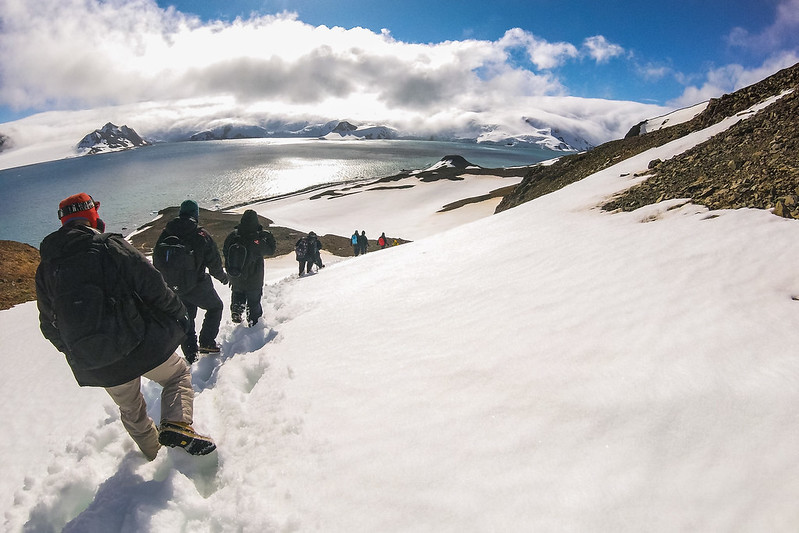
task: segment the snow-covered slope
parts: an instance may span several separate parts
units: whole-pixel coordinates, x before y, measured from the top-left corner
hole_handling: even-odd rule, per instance
[[[500,214],[397,247],[333,263],[309,278],[290,276],[265,287],[265,323],[248,330],[223,319],[220,357],[203,357],[193,368],[196,427],[215,436],[219,452],[200,459],[176,450],[162,451],[154,463],[145,463],[126,436],[109,398],[101,391],[76,387],[62,358],[38,334],[33,302],[0,313],[1,403],[7,434],[0,444],[4,475],[0,481],[4,528],[9,531],[424,531],[794,531],[799,519],[799,433],[796,428],[799,362],[790,347],[799,343],[796,317],[796,222],[749,209],[713,213],[675,200],[629,213],[608,214],[596,208],[600,201],[638,181],[652,158],[667,159],[730,125],[730,120],[607,168],[584,180]],[[359,210],[333,200],[328,216],[352,229],[386,206],[364,199]],[[158,418],[158,386],[144,383],[151,414]],[[230,290],[216,285],[227,305]]]
[[[660,116],[645,120],[636,125],[628,136],[633,134],[637,135],[641,135],[687,122],[695,117],[707,108],[709,101],[705,101],[695,105],[679,109],[669,113]]]

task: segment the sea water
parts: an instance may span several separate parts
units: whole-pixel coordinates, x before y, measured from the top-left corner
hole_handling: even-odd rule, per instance
[[[250,139],[242,140],[166,143],[126,151],[65,159],[0,171],[0,239],[21,241],[38,247],[43,237],[61,226],[57,216],[58,203],[64,198],[80,192],[88,193],[101,203],[100,215],[107,225],[107,230],[127,234],[155,217],[160,208],[179,205],[184,199],[194,199],[202,208],[217,209],[301,190],[317,185],[393,175],[402,170],[426,168],[447,155],[461,155],[473,164],[489,168],[530,165],[559,155],[561,153],[530,146],[505,146],[429,141],[374,140],[352,141],[328,141],[316,139]]]

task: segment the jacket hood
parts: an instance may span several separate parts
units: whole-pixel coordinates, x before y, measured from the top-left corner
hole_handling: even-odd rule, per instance
[[[240,232],[245,233],[253,233],[258,231],[262,228],[259,222],[257,214],[254,210],[248,209],[243,214],[241,218],[240,224],[237,226]]]
[[[198,223],[193,219],[186,217],[178,217],[168,222],[165,228],[167,233],[181,237],[194,233],[198,227]]]

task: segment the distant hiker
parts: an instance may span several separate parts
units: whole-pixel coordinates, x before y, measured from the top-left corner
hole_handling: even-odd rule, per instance
[[[310,274],[312,271],[312,267],[315,263],[319,268],[325,267],[322,263],[320,254],[321,248],[321,243],[315,233],[312,230],[308,235],[300,238],[295,245],[295,257],[299,264],[299,275],[302,276],[304,272]]]
[[[388,247],[388,243],[387,236],[386,238],[384,231],[378,239],[378,245],[379,245],[381,249],[386,249],[384,248]]]
[[[208,273],[224,284],[228,284],[228,277],[223,269],[218,247],[208,232],[198,224],[199,218],[199,206],[192,200],[186,200],[180,205],[179,216],[168,223],[156,242],[153,252],[153,264],[162,274],[166,283],[179,297],[185,306],[190,320],[187,335],[181,346],[185,357],[191,365],[197,360],[198,353],[220,353],[220,348],[216,341],[223,312],[223,304],[215,289]],[[205,310],[205,314],[199,334],[199,343],[195,328],[195,321],[198,308]]]
[[[354,255],[357,256],[360,254],[361,247],[359,241],[359,235],[357,231],[357,229],[353,234],[351,238],[351,241],[353,248]]]
[[[316,242],[312,242],[313,246],[313,262],[317,267],[317,269],[321,269],[325,267],[322,261],[321,256],[322,244],[317,235],[312,231],[308,235]]]
[[[264,279],[264,257],[275,253],[276,243],[271,232],[263,229],[254,210],[248,209],[243,214],[239,224],[227,237],[223,245],[223,253],[225,260],[225,266],[231,285],[231,318],[234,323],[241,323],[246,311],[247,323],[250,328],[259,320],[263,313],[261,302]]]
[[[357,240],[358,242],[360,254],[366,254],[367,252],[368,244],[368,240],[365,234],[365,231],[362,231],[360,235],[359,234]]]
[[[398,246],[399,244],[397,240],[398,239],[394,239],[392,245],[393,246]]]
[[[183,448],[192,455],[204,455],[216,449],[213,440],[193,432],[193,393],[189,366],[174,352],[188,329],[189,319],[180,300],[165,284],[160,274],[143,255],[118,234],[102,233],[104,225],[98,214],[99,203],[84,192],[61,201],[58,213],[63,227],[44,238],[40,246],[41,262],[36,272],[36,288],[41,332],[59,351],[63,352],[79,386],[104,387],[119,408],[121,420],[126,430],[149,461],[155,459],[161,445]],[[149,417],[141,388],[142,376],[162,385],[160,427]]]

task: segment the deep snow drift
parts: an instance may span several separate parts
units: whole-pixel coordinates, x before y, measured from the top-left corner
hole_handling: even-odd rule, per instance
[[[0,447],[4,475],[0,481],[4,528],[9,531],[483,531],[794,531],[799,520],[799,369],[796,295],[799,291],[797,223],[760,210],[708,211],[674,200],[622,215],[600,212],[598,203],[642,178],[630,178],[655,158],[666,159],[732,124],[728,121],[626,161],[550,195],[505,212],[420,238],[414,243],[335,262],[305,279],[289,273],[286,257],[267,262],[267,271],[286,270],[264,288],[265,323],[248,330],[222,319],[222,356],[202,358],[194,367],[196,427],[217,439],[218,452],[200,459],[178,450],[162,450],[155,462],[146,463],[125,433],[112,403],[102,390],[78,389],[62,357],[39,335],[34,302],[0,313],[4,436]],[[329,225],[354,229],[386,205],[367,201],[356,214],[343,202],[339,213],[325,212]],[[145,384],[151,415],[158,417],[158,386]],[[280,225],[283,221],[268,203],[257,206]],[[316,233],[327,231],[321,219],[314,221]],[[217,286],[227,305],[229,290]]]

